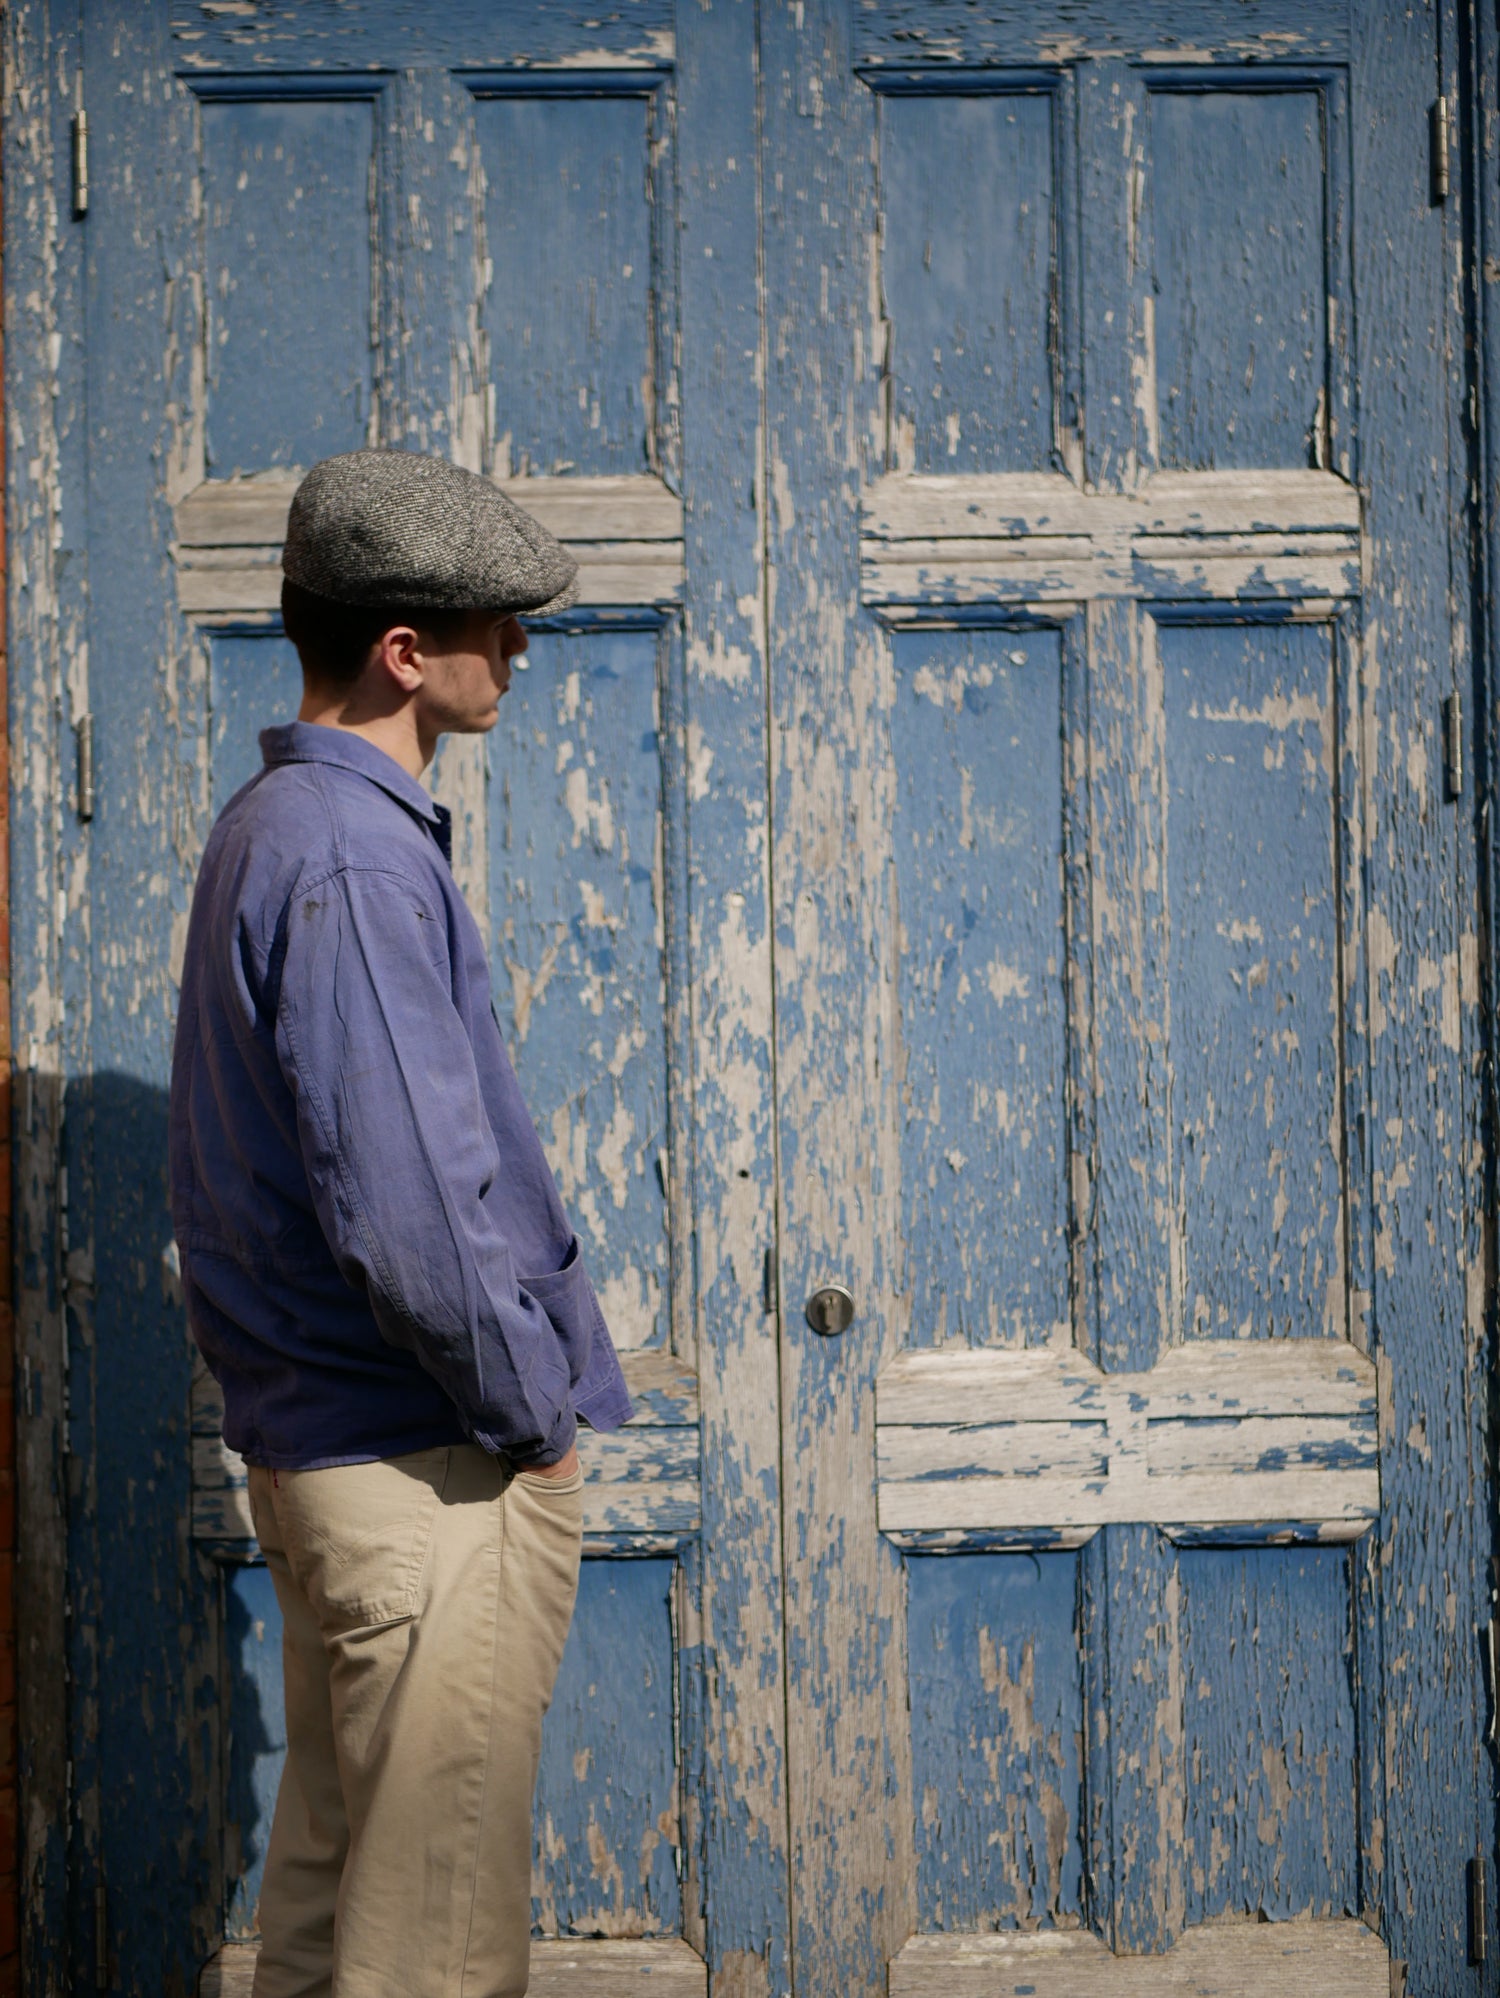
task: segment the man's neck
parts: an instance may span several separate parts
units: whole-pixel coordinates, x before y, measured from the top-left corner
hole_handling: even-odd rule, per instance
[[[380,714],[360,713],[357,702],[348,695],[307,688],[297,718],[304,723],[339,729],[362,737],[390,757],[414,779],[420,780],[431,762],[435,744],[424,744],[417,725],[413,702],[395,711]]]

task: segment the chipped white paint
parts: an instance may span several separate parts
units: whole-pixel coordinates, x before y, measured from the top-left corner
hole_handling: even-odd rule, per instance
[[[714,631],[708,645],[698,645],[693,648],[692,669],[695,673],[736,688],[748,688],[751,683],[754,663],[749,651],[745,648],[727,643],[720,632]]]
[[[559,1941],[533,1940],[530,1955],[529,1998],[632,1998],[638,1991],[642,1998],[707,1998],[707,1968],[701,1957],[680,1937],[641,1939],[575,1938]],[[251,1998],[259,1949],[258,1943],[226,1944],[205,1967],[198,1987],[200,1998]]]
[[[1032,1991],[1039,1998],[1272,1998],[1391,1998],[1391,1966],[1385,1944],[1359,1921],[1303,1920],[1271,1923],[1227,1922],[1190,1928],[1162,1955],[1114,1955],[1102,1941],[1087,1932],[1006,1933],[978,1936],[922,1936],[911,1939],[890,1966],[889,1998],[997,1998],[1015,1991]]]
[[[654,1270],[642,1270],[631,1262],[596,1287],[600,1306],[618,1350],[643,1350],[657,1326],[662,1299],[661,1276]]]
[[[1375,1375],[1371,1361],[1342,1340],[1205,1341],[1172,1349],[1150,1371],[1106,1373],[1071,1350],[911,1350],[888,1362],[876,1384],[880,1528],[887,1534],[923,1544],[947,1534],[994,1534],[1010,1543],[1082,1545],[1104,1524],[1152,1522],[1174,1532],[1253,1526],[1263,1539],[1344,1541],[1360,1537],[1379,1510]]]
[[[16,1498],[23,1583],[15,1601],[18,1723],[28,1751],[21,1779],[18,1867],[23,1921],[20,1947],[32,1964],[31,1989],[60,1992],[62,1973],[50,1967],[48,1879],[62,1827],[90,1801],[73,1790],[68,1685],[60,1666],[68,1645],[67,1499],[61,1474],[66,1441],[67,1305],[79,1312],[79,1339],[90,1337],[91,1268],[64,1262],[62,1129],[68,1037],[87,1024],[86,989],[77,1019],[65,1019],[62,922],[69,909],[86,908],[86,866],[68,868],[63,830],[64,747],[57,725],[69,693],[66,662],[87,645],[75,578],[71,600],[65,599],[63,432],[80,420],[71,357],[79,251],[59,206],[66,168],[54,148],[55,67],[71,73],[77,43],[58,39],[42,10],[18,4],[3,19],[6,152],[6,572],[10,666],[10,894],[14,901],[11,1042],[17,1054],[14,1244]]]
[[[902,606],[990,601],[1077,602],[1114,596],[1138,597],[1149,583],[1178,586],[1188,595],[1227,600],[1263,595],[1343,600],[1359,590],[1360,504],[1357,489],[1331,473],[1314,471],[1158,473],[1133,493],[1087,492],[1060,474],[885,475],[868,489],[863,506],[861,551],[863,599],[899,618]]]
[[[450,811],[452,822],[452,865],[454,877],[478,925],[487,956],[491,953],[492,936],[487,795],[489,764],[486,740],[481,736],[450,735],[443,738],[427,781],[433,796]]]

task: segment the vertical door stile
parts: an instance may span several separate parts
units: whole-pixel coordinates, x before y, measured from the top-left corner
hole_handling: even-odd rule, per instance
[[[1094,1094],[1093,1297],[1077,1299],[1083,1343],[1105,1371],[1150,1369],[1176,1336],[1171,1183],[1162,688],[1153,627],[1145,611],[1125,596],[1088,606],[1089,856],[1093,960],[1091,1038]],[[1092,1912],[1094,1922],[1117,1951],[1162,1951],[1174,1941],[1183,1921],[1182,1669],[1176,1551],[1156,1526],[1105,1525],[1082,1552],[1089,1755]],[[1130,495],[1155,467],[1157,432],[1154,308],[1146,249],[1146,91],[1139,73],[1121,59],[1088,62],[1079,86],[1085,468],[1094,492]]]
[[[635,1422],[612,1438],[580,1437],[588,1490],[579,1602],[543,1745],[534,1848],[535,1976],[617,1977],[622,1943],[580,1946],[572,1937],[646,1937],[654,1968],[701,1986],[704,1966],[678,1932],[702,1944],[700,1836],[682,1810],[703,1759],[702,1645],[697,1641],[698,1403],[690,1308],[674,1286],[691,1273],[692,1169],[682,1152],[688,1060],[680,1027],[688,968],[677,598],[680,592],[679,464],[672,411],[679,393],[671,31],[619,62],[529,69],[502,43],[505,60],[463,74],[455,120],[476,149],[453,148],[475,202],[470,355],[455,375],[456,445],[579,546],[580,603],[538,625],[473,782],[487,785],[488,920],[496,1002],[638,1400]],[[632,546],[631,505],[640,530],[672,538],[656,552]],[[489,405],[470,405],[465,366]],[[578,23],[557,20],[553,35],[576,36]]]
[[[95,730],[90,663],[94,618],[81,600],[79,622],[59,661],[59,795],[54,805],[59,877],[60,1006],[61,1052],[57,1082],[61,1128],[57,1221],[64,1314],[63,1466],[70,1578],[66,1656],[70,1756],[67,1811],[69,1939],[77,1969],[86,1973],[108,1958],[109,1938],[96,1903],[95,1882],[102,1878],[101,1791],[102,1780],[101,1650],[108,1584],[97,1503],[100,1443],[108,1451],[109,1438],[100,1432],[94,1274],[99,1214],[93,1149],[96,1115],[108,1112],[109,1083],[96,1071],[92,840],[76,809],[77,734],[86,715],[91,746]],[[96,315],[89,310],[98,242],[84,231],[84,331]],[[81,98],[86,104],[93,88],[93,40],[85,23],[81,52]],[[96,355],[87,347],[82,410],[90,407]],[[92,445],[79,455],[86,480],[92,472]]]
[[[218,1850],[219,1734],[211,1719],[219,1688],[218,1574],[183,1535],[191,1499],[186,1347],[168,1207],[166,1098],[181,956],[194,874],[207,829],[209,720],[203,654],[174,606],[172,503],[201,475],[199,236],[195,220],[197,105],[173,83],[168,16],[154,8],[90,18],[86,58],[93,144],[88,303],[90,677],[98,798],[88,840],[85,919],[90,927],[88,1047],[73,1057],[88,1095],[87,1206],[70,1225],[93,1237],[93,1361],[75,1387],[75,1406],[92,1405],[90,1521],[97,1545],[97,1622],[95,1658],[97,1701],[72,1717],[76,1755],[96,1730],[95,1786],[79,1858],[103,1866],[108,1895],[96,1918],[95,1869],[81,1882],[74,1928],[81,1963],[134,1965],[162,1957],[187,1982],[220,1931],[219,1879],[180,1855]],[[117,1831],[123,1810],[132,1815],[129,1853]]]
[[[1494,1185],[1493,1169],[1486,1157],[1488,1054],[1494,1034],[1487,1024],[1480,945],[1488,919],[1482,870],[1487,821],[1477,809],[1479,759],[1469,751],[1484,704],[1478,678],[1483,652],[1482,548],[1473,507],[1483,489],[1479,448],[1479,379],[1474,302],[1477,180],[1471,155],[1478,127],[1461,109],[1471,95],[1473,14],[1455,0],[1443,0],[1438,16],[1438,89],[1453,115],[1455,201],[1450,199],[1442,211],[1446,278],[1445,361],[1449,514],[1449,618],[1452,690],[1439,709],[1440,732],[1452,704],[1457,733],[1452,766],[1443,747],[1438,809],[1451,817],[1456,921],[1460,1115],[1456,1178],[1461,1184],[1465,1398],[1481,1405],[1468,1423],[1469,1513],[1484,1511],[1495,1452],[1492,1424],[1484,1408],[1493,1366],[1490,1317],[1496,1229],[1488,1189]],[[1470,1843],[1482,1876],[1468,1881],[1470,1959],[1497,1956],[1492,1905],[1497,1859],[1495,1689],[1493,1668],[1481,1676],[1472,1735],[1474,1823]],[[1488,1537],[1482,1530],[1471,1547],[1473,1643],[1487,1661],[1494,1655],[1497,1571]]]
[[[686,1569],[679,1626],[685,1685],[702,1708],[702,1762],[685,1762],[683,1780],[702,1779],[688,1811],[688,1939],[703,1938],[716,1990],[734,1998],[776,1998],[790,1989],[789,1890],[779,1379],[764,1270],[775,1249],[776,1206],[766,723],[766,643],[762,557],[761,403],[765,336],[757,269],[759,139],[755,87],[755,9],[749,0],[681,11],[677,124],[682,412],[687,588],[684,624],[689,901],[694,970],[691,1004],[691,1168],[696,1201],[696,1336],[700,1370],[703,1512],[700,1565]]]
[[[1390,1447],[1390,1381],[1387,1363],[1376,1349],[1375,1294],[1375,1109],[1372,1052],[1375,942],[1368,919],[1370,841],[1377,815],[1369,781],[1372,714],[1363,669],[1363,617],[1357,614],[1341,621],[1336,662],[1344,692],[1341,774],[1345,787],[1344,1021],[1346,1034],[1345,1129],[1350,1340],[1375,1360],[1380,1384],[1378,1420],[1382,1451]],[[1362,1919],[1376,1931],[1385,1933],[1387,1766],[1384,1714],[1386,1634],[1382,1612],[1382,1534],[1375,1530],[1349,1549],[1350,1639],[1357,1730],[1358,1907]],[[1406,1961],[1393,1944],[1393,1959]]]
[[[770,570],[778,1108],[783,1212],[782,1365],[793,1941],[796,1989],[810,1994],[883,1994],[887,1964],[916,1926],[904,1581],[898,1552],[878,1534],[873,1473],[874,1379],[891,1342],[900,1242],[897,1101],[900,1060],[895,1016],[889,646],[859,604],[857,525],[861,483],[884,470],[873,212],[874,95],[852,71],[852,11],[833,0],[762,8]],[[803,1301],[829,1279],[853,1290],[856,1316],[841,1336],[823,1337],[808,1326]]]
[[[1497,1073],[1493,1042],[1500,997],[1500,845],[1494,820],[1500,788],[1500,539],[1500,513],[1493,504],[1500,437],[1500,326],[1496,314],[1495,281],[1500,272],[1500,209],[1498,203],[1496,90],[1500,82],[1500,25],[1487,9],[1460,9],[1466,68],[1462,80],[1468,185],[1473,189],[1470,212],[1471,306],[1481,335],[1477,351],[1470,355],[1473,488],[1468,496],[1476,530],[1474,568],[1476,664],[1470,744],[1481,863],[1481,920],[1480,1005],[1475,1030],[1486,1051],[1481,1108],[1488,1129],[1483,1161],[1488,1175],[1482,1225],[1489,1270],[1496,1268],[1494,1190],[1496,1185]],[[1500,1672],[1490,1667],[1485,1786],[1493,1791],[1500,1768]],[[1499,1452],[1493,1422],[1487,1427],[1483,1490],[1493,1494]],[[1500,1595],[1491,1593],[1486,1655],[1493,1660],[1500,1637]],[[1491,1337],[1495,1310],[1493,1277],[1483,1304]],[[1500,1567],[1491,1558],[1491,1591],[1500,1592]]]
[[[377,430],[381,444],[442,454],[474,472],[488,471],[484,353],[480,350],[479,301],[483,285],[482,200],[477,199],[473,101],[461,80],[445,69],[429,68],[402,73],[387,92],[382,140],[389,166],[383,198],[377,192],[372,204],[384,251],[377,259],[384,302],[373,337],[380,342],[381,362]],[[492,937],[486,738],[448,736],[443,741],[431,775],[434,794],[452,812],[454,874],[489,946]]]
[[[10,919],[15,1067],[15,1377],[17,1514],[22,1524],[16,1588],[22,1946],[28,1990],[37,1997],[62,1989],[63,1966],[51,1960],[55,1938],[67,1934],[67,1835],[70,1810],[68,1644],[67,1343],[58,1203],[66,1029],[62,1001],[64,940],[59,901],[67,875],[63,845],[71,734],[65,709],[68,663],[86,652],[83,302],[85,233],[71,218],[67,184],[72,104],[54,87],[56,78],[80,79],[82,42],[78,0],[32,0],[5,12],[4,234],[7,299],[35,300],[34,308],[6,314],[5,376],[11,852]]]
[[[1353,9],[1353,103],[1380,101],[1382,115],[1352,118],[1353,183],[1368,219],[1353,235],[1361,481],[1372,558],[1365,600],[1362,656],[1371,816],[1368,828],[1369,988],[1375,1323],[1382,1389],[1382,1523],[1362,1563],[1362,1597],[1379,1620],[1383,1684],[1363,1688],[1366,1729],[1387,1718],[1364,1752],[1382,1758],[1383,1817],[1364,1828],[1364,1846],[1382,1859],[1371,1881],[1376,1912],[1395,1959],[1436,1967],[1449,1990],[1482,1989],[1487,1973],[1468,1968],[1466,1853],[1494,1837],[1476,1658],[1488,1613],[1485,1566],[1491,1543],[1480,1457],[1485,1415],[1477,1271],[1471,1271],[1471,1178],[1461,1062],[1477,1000],[1467,814],[1444,800],[1439,719],[1453,640],[1447,543],[1434,524],[1450,520],[1448,310],[1444,208],[1433,205],[1426,147],[1407,138],[1421,132],[1440,79],[1434,17],[1384,5]],[[1417,1723],[1413,1709],[1420,1689],[1445,1688],[1442,1727]]]

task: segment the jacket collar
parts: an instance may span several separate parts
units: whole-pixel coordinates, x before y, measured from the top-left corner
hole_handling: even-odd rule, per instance
[[[301,721],[267,727],[258,738],[266,767],[287,763],[319,763],[349,769],[371,781],[429,826],[447,858],[450,852],[451,814],[392,758],[361,736],[350,731]]]

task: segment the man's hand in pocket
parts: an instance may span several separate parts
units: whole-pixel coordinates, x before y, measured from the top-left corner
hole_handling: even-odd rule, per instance
[[[517,1466],[518,1470],[523,1471],[528,1475],[546,1478],[566,1478],[578,1469],[579,1463],[576,1445],[572,1445],[561,1459],[550,1465],[523,1463]]]

